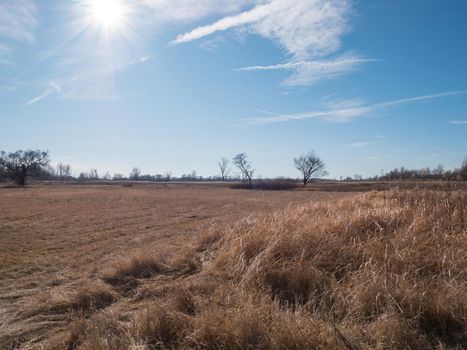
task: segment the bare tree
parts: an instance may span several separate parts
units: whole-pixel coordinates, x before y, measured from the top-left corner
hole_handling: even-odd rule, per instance
[[[218,165],[221,174],[221,178],[223,182],[225,181],[230,172],[229,165],[229,160],[226,158],[223,157],[219,160]]]
[[[467,181],[467,158],[465,158],[463,162],[459,171],[461,180],[466,181]]]
[[[56,172],[59,177],[60,181],[62,181],[67,178],[71,177],[71,166],[66,164],[60,163],[58,163],[56,168]]]
[[[88,179],[92,181],[96,181],[99,180],[99,176],[97,170],[98,169],[90,169],[90,171],[88,175]]]
[[[308,153],[300,155],[300,156],[294,159],[294,163],[295,167],[302,175],[303,186],[304,186],[311,181],[313,177],[320,177],[326,175],[327,173],[325,169],[325,164],[323,160],[313,151],[309,151]]]
[[[437,175],[438,177],[442,177],[443,173],[445,172],[444,167],[442,164],[439,164],[433,171],[434,175]]]
[[[129,179],[134,181],[138,181],[139,180],[141,175],[141,171],[138,167],[134,167],[130,173],[129,175]]]
[[[27,150],[25,151],[19,150],[10,154],[3,151],[0,152],[0,166],[18,185],[23,186],[26,184],[26,177],[37,175],[43,171],[49,163],[49,154],[47,151],[33,150]]]
[[[233,159],[233,163],[240,171],[244,178],[248,180],[249,185],[252,185],[252,182],[255,169],[252,168],[251,164],[248,159],[246,153],[241,153],[236,155]]]

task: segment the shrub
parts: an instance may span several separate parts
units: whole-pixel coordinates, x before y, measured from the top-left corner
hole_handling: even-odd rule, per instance
[[[277,191],[294,190],[299,187],[297,182],[293,180],[281,179],[275,180],[257,180],[251,184],[245,182],[232,184],[231,187],[233,189],[245,189],[262,190]]]

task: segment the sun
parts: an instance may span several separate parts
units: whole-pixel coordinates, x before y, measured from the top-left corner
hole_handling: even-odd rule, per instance
[[[108,31],[115,30],[120,28],[124,25],[126,12],[127,12],[124,3],[120,0],[92,0],[88,2],[89,7],[88,12],[90,20],[94,25],[99,26]]]

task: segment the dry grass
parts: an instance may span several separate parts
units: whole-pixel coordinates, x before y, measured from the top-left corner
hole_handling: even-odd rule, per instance
[[[84,317],[85,323],[96,315],[116,313],[124,319],[137,317],[143,301],[164,294],[174,279],[181,279],[200,270],[202,257],[190,253],[191,242],[205,232],[210,232],[212,225],[232,222],[252,213],[261,213],[285,207],[290,204],[324,200],[351,195],[328,193],[233,191],[226,186],[208,185],[151,185],[135,184],[131,187],[116,185],[39,185],[26,188],[0,188],[0,349],[39,348],[68,328],[71,321]],[[91,289],[107,288],[112,295],[95,293]],[[113,278],[115,283],[105,283]]]
[[[102,266],[95,276],[107,282],[133,280],[136,284],[129,295],[120,287],[122,283],[107,283],[91,280],[88,287],[70,294],[66,299],[71,308],[54,310],[55,315],[71,312],[46,338],[36,337],[33,342],[18,335],[15,342],[18,346],[57,349],[370,349],[465,349],[467,344],[467,195],[465,191],[392,190],[384,192],[372,192],[342,200],[290,206],[272,213],[257,212],[243,218],[213,222],[203,227],[192,245],[190,240],[181,243],[178,249],[162,253],[148,248]],[[6,349],[11,349],[15,337],[0,343]]]
[[[337,330],[334,346],[346,348],[398,349],[403,348],[465,348],[467,344],[467,216],[465,192],[434,192],[395,191],[383,193],[371,193],[352,200],[343,200],[336,204],[320,204],[291,209],[268,216],[251,217],[227,231],[214,248],[217,252],[209,268],[210,273],[222,274],[223,279],[234,286],[233,290],[255,296],[268,296],[271,303],[276,303],[284,311],[306,316],[312,322],[322,321],[322,331],[331,326]],[[315,338],[314,347],[333,347],[329,337],[321,341]],[[266,328],[263,333],[274,336],[273,321],[260,323]],[[267,348],[282,348],[274,343],[263,345]],[[260,302],[253,302],[252,307],[258,313]],[[248,315],[247,310],[238,315]],[[263,316],[274,314],[266,311]]]

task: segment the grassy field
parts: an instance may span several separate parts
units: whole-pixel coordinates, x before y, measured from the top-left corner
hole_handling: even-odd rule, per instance
[[[0,349],[379,349],[467,349],[467,193],[465,188],[424,183],[419,189],[394,189],[350,184],[339,187],[323,184],[310,191],[259,191],[233,190],[219,185],[103,185],[35,186],[23,189],[0,189]],[[386,190],[365,192],[374,188]]]
[[[81,310],[66,304],[81,290],[88,288],[112,289],[112,295],[116,305],[125,305],[137,295],[146,293],[151,287],[150,279],[139,279],[138,286],[129,293],[121,293],[102,281],[103,275],[130,256],[152,257],[157,256],[168,258],[183,255],[195,239],[206,232],[214,225],[227,225],[249,215],[275,210],[295,204],[343,197],[343,194],[294,192],[266,192],[234,190],[221,186],[203,185],[143,185],[125,186],[83,185],[55,186],[35,186],[23,189],[13,188],[0,188],[0,348],[12,348],[19,344],[37,343],[66,328],[70,320],[80,317]]]

